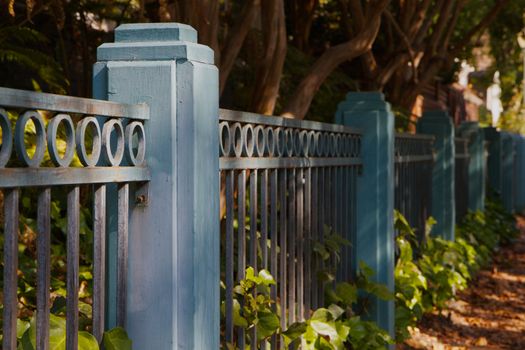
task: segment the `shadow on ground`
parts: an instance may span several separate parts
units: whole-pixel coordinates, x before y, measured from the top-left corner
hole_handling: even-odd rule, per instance
[[[525,350],[525,218],[518,218],[518,224],[523,234],[511,245],[501,248],[494,257],[494,263],[489,270],[482,270],[466,291],[458,294],[457,299],[449,303],[447,309],[440,313],[427,314],[412,332],[413,337],[404,344],[397,347],[397,349],[411,350],[418,349],[444,350],[479,349],[494,349]]]

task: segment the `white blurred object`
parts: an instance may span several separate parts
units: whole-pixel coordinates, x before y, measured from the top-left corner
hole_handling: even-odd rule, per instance
[[[461,86],[466,87],[468,87],[469,79],[469,74],[475,71],[474,67],[467,63],[467,61],[463,60],[461,64],[461,69],[458,75],[458,82]]]
[[[492,126],[497,127],[501,114],[503,110],[501,99],[500,99],[502,91],[500,85],[500,74],[497,70],[494,75],[493,82],[487,90],[487,94],[486,103],[487,109],[491,112],[492,116]]]

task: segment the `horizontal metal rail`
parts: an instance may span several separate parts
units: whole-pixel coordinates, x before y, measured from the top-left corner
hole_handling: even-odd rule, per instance
[[[266,158],[242,158],[232,157],[224,158],[224,157],[220,159],[219,165],[221,170],[248,169],[269,169],[292,168],[309,168],[322,167],[345,166],[355,166],[363,164],[360,158],[341,157],[335,158],[320,158],[298,157],[284,158],[280,157]]]
[[[342,125],[294,119],[279,117],[262,115],[253,113],[229,110],[223,109],[219,109],[219,119],[222,121],[227,121],[252,124],[262,124],[267,126],[284,127],[319,131],[338,132],[346,133],[361,134],[361,130],[354,128],[347,127]]]
[[[67,96],[29,91],[0,87],[0,106],[7,107],[12,107],[28,109],[36,109],[52,111],[83,114],[99,116],[129,118],[129,119],[144,120],[149,119],[150,109],[146,103],[136,104],[124,104],[115,102],[76,97]]]
[[[414,134],[403,132],[401,133],[396,133],[395,136],[397,138],[403,138],[419,140],[423,140],[434,141],[435,139],[436,138],[432,135],[420,134]]]
[[[467,138],[455,137],[454,141],[455,143],[455,158],[458,159],[467,159],[470,157],[469,152],[468,145],[469,147],[469,139]]]
[[[74,168],[0,168],[0,188],[36,187],[43,186],[75,185],[88,184],[120,183],[125,182],[142,182],[150,180],[149,168],[142,166],[134,167],[96,167]]]
[[[411,155],[399,156],[395,156],[395,163],[404,163],[425,162],[430,162],[434,161],[434,156],[435,155],[432,154],[428,155]]]

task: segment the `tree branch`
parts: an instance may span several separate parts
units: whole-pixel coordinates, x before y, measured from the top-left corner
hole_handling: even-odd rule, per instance
[[[250,0],[245,3],[241,12],[238,20],[234,26],[221,52],[220,73],[220,95],[223,92],[226,82],[240,51],[257,13],[257,7],[260,6],[260,0]]]

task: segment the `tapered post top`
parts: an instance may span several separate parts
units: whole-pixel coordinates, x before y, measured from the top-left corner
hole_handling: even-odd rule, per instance
[[[115,29],[115,42],[102,44],[97,50],[97,57],[98,61],[136,61],[153,60],[157,61],[172,60],[187,60],[210,64],[214,64],[214,52],[210,47],[203,45],[197,44],[197,33],[195,29],[188,25],[176,23],[141,23],[137,24],[125,24],[121,25]]]

